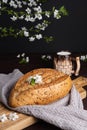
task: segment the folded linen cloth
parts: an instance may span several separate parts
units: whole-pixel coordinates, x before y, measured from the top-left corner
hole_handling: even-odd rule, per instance
[[[85,110],[84,110],[82,101],[80,95],[75,88],[74,84],[69,94],[67,96],[60,100],[50,104],[46,105],[29,105],[13,108],[8,105],[8,97],[11,89],[19,78],[23,75],[18,69],[14,69],[12,73],[6,74],[0,74],[0,102],[1,102],[8,108],[12,110],[16,111],[33,116],[37,118],[45,121],[58,127],[59,127],[64,130],[87,130],[87,111]]]

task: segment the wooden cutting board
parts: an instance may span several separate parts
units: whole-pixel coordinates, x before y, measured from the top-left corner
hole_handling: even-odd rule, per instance
[[[82,99],[86,98],[87,94],[86,90],[84,88],[85,85],[87,88],[86,84],[87,86],[87,78],[85,77],[80,76],[80,77],[77,78],[73,80],[73,84],[75,85],[77,90],[78,90],[80,94]]]
[[[0,122],[0,130],[21,130],[37,122],[38,120],[35,118],[34,117],[25,115],[26,114],[16,113],[20,116],[19,117],[16,121],[10,121],[8,120],[4,122]],[[79,92],[83,100],[86,96],[86,90],[82,87],[87,85],[87,78],[83,77],[79,77],[74,80],[73,81],[74,85],[75,83],[76,88]],[[7,115],[9,115],[9,113],[13,112],[11,111],[6,108],[5,109],[5,105],[4,107],[0,102],[0,115],[4,114],[5,113]]]

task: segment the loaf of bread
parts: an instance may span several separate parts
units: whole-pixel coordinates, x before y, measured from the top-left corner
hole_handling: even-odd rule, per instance
[[[11,91],[9,97],[9,105],[12,107],[16,107],[26,105],[31,105],[38,104],[42,105],[43,104],[47,104],[52,103],[52,102],[60,99],[67,95],[71,89],[72,85],[72,82],[71,77],[63,73],[58,71],[58,70],[47,68],[42,68],[38,69],[35,69],[27,73],[20,78],[15,85]]]

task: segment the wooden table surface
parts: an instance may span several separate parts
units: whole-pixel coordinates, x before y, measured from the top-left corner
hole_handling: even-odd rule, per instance
[[[49,68],[47,67],[52,68],[53,68],[53,59],[55,55],[56,54],[36,54],[32,53],[34,54],[26,54],[26,56],[28,56],[30,60],[29,63],[24,64],[20,64],[19,61],[22,59],[17,58],[17,54],[0,54],[0,73],[7,73],[7,74],[11,72],[15,69],[19,69],[21,72],[25,73],[33,69],[40,68],[44,68],[42,67]],[[61,129],[57,127],[45,122],[41,120],[36,123],[24,129],[25,130],[39,130],[37,129],[42,130],[61,130]],[[82,76],[87,77],[87,62],[82,62],[81,60],[81,68],[79,76]],[[43,60],[41,58],[42,55],[50,55],[52,58],[52,60],[47,60],[49,61]],[[84,100],[83,98],[84,109],[87,110],[87,98],[85,98]],[[78,77],[75,77],[74,74],[71,78],[74,79]],[[78,55],[82,55],[80,54],[75,54]],[[87,88],[85,87],[84,87],[85,89]]]

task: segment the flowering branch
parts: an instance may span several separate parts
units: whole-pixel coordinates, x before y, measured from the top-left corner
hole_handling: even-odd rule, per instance
[[[1,1],[0,2],[0,17],[4,17],[7,16],[9,20],[10,23],[11,21],[11,25],[5,26],[7,25],[4,25],[0,26],[0,36],[3,37],[12,36],[16,38],[19,37],[25,37],[27,38],[29,42],[33,42],[33,41],[42,39],[43,38],[48,43],[53,40],[53,37],[51,36],[44,36],[43,33],[49,25],[50,23],[51,25],[50,17],[54,17],[53,18],[58,20],[59,19],[63,16],[69,15],[68,14],[68,13],[64,6],[60,7],[59,10],[54,7],[50,10],[44,10],[43,8],[43,4],[44,4],[48,1],[46,0],[14,0],[3,0]]]

